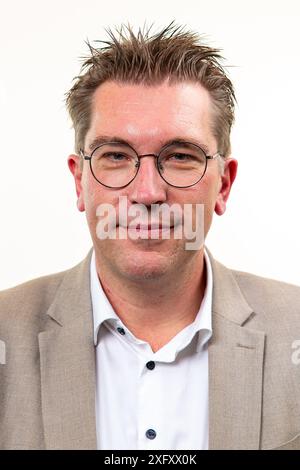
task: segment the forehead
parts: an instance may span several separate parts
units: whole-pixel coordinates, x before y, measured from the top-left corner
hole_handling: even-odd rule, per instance
[[[209,146],[214,139],[211,129],[212,111],[211,99],[207,90],[200,84],[185,82],[170,85],[166,82],[154,86],[123,84],[112,82],[106,82],[97,88],[93,95],[92,104],[91,125],[86,137],[86,145],[98,135],[117,135],[137,145],[146,144],[147,139],[151,138],[153,142],[162,143],[166,140],[174,137],[189,138],[205,140]]]

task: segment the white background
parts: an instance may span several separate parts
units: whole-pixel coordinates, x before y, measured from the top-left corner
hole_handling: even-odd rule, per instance
[[[0,116],[1,150],[0,194],[1,208],[0,279],[0,290],[35,277],[69,268],[83,258],[92,245],[84,214],[77,212],[74,183],[67,167],[67,155],[73,151],[73,132],[64,107],[64,93],[72,86],[72,78],[79,73],[80,65],[79,57],[89,53],[84,40],[105,39],[104,27],[113,27],[129,21],[134,27],[155,22],[155,31],[173,21],[206,35],[210,45],[222,48],[228,64],[235,66],[228,69],[235,86],[238,104],[232,138],[233,156],[239,160],[239,172],[226,213],[223,217],[216,216],[207,243],[214,256],[231,267],[300,285],[300,224],[299,220],[300,184],[299,110],[300,106],[300,0],[253,0],[249,1],[231,0],[140,1],[54,0],[48,2],[36,0],[1,0],[0,5]]]

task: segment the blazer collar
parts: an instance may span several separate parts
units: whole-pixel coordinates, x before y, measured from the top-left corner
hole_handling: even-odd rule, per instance
[[[90,262],[94,248],[91,248],[88,253],[85,259],[77,265],[66,271],[60,285],[57,290],[56,295],[46,314],[57,322],[61,326],[65,326],[73,322],[76,318],[81,317],[84,313],[90,315],[91,311],[90,280],[90,276],[89,272],[90,266]]]
[[[213,300],[212,311],[230,321],[239,325],[243,325],[253,313],[253,308],[249,305],[241,291],[232,271],[214,259],[210,252],[206,249],[207,252],[210,258],[213,274],[214,287],[213,294]]]
[[[92,249],[83,262],[66,272],[58,289],[55,298],[47,312],[49,320],[45,331],[39,333],[42,409],[46,449],[96,449],[95,398],[95,350],[93,342],[93,328],[89,282],[89,266]]]
[[[239,286],[234,273],[213,259],[210,253],[214,283],[212,312],[213,328],[213,334],[208,346],[209,362],[209,449],[260,449],[263,381],[263,365],[265,338],[265,333],[251,328],[251,318],[256,314],[246,300]]]

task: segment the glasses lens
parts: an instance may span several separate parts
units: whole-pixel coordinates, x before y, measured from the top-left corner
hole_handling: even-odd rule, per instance
[[[127,145],[116,143],[108,143],[100,146],[93,151],[91,161],[91,168],[94,176],[100,183],[113,188],[119,188],[128,184],[135,176],[137,172],[137,167],[138,159],[134,150]]]
[[[189,143],[179,143],[170,145],[164,148],[160,154],[158,161],[158,167],[161,175],[166,182],[177,187],[186,187],[195,184],[201,179],[205,172],[206,168],[206,156],[199,146]]]

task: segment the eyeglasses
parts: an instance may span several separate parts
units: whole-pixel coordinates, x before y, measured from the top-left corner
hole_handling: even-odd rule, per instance
[[[170,185],[179,188],[186,188],[197,184],[203,177],[206,171],[207,161],[223,156],[218,153],[212,156],[207,155],[201,147],[193,143],[187,142],[175,142],[164,146],[158,154],[147,154],[139,155],[129,144],[125,144],[118,142],[107,142],[96,147],[92,152],[90,156],[84,154],[83,150],[80,148],[80,154],[85,160],[89,160],[91,171],[94,177],[100,184],[109,188],[118,189],[126,187],[133,181],[137,174],[140,167],[140,159],[147,156],[152,156],[156,158],[156,165],[158,172],[163,180]]]

